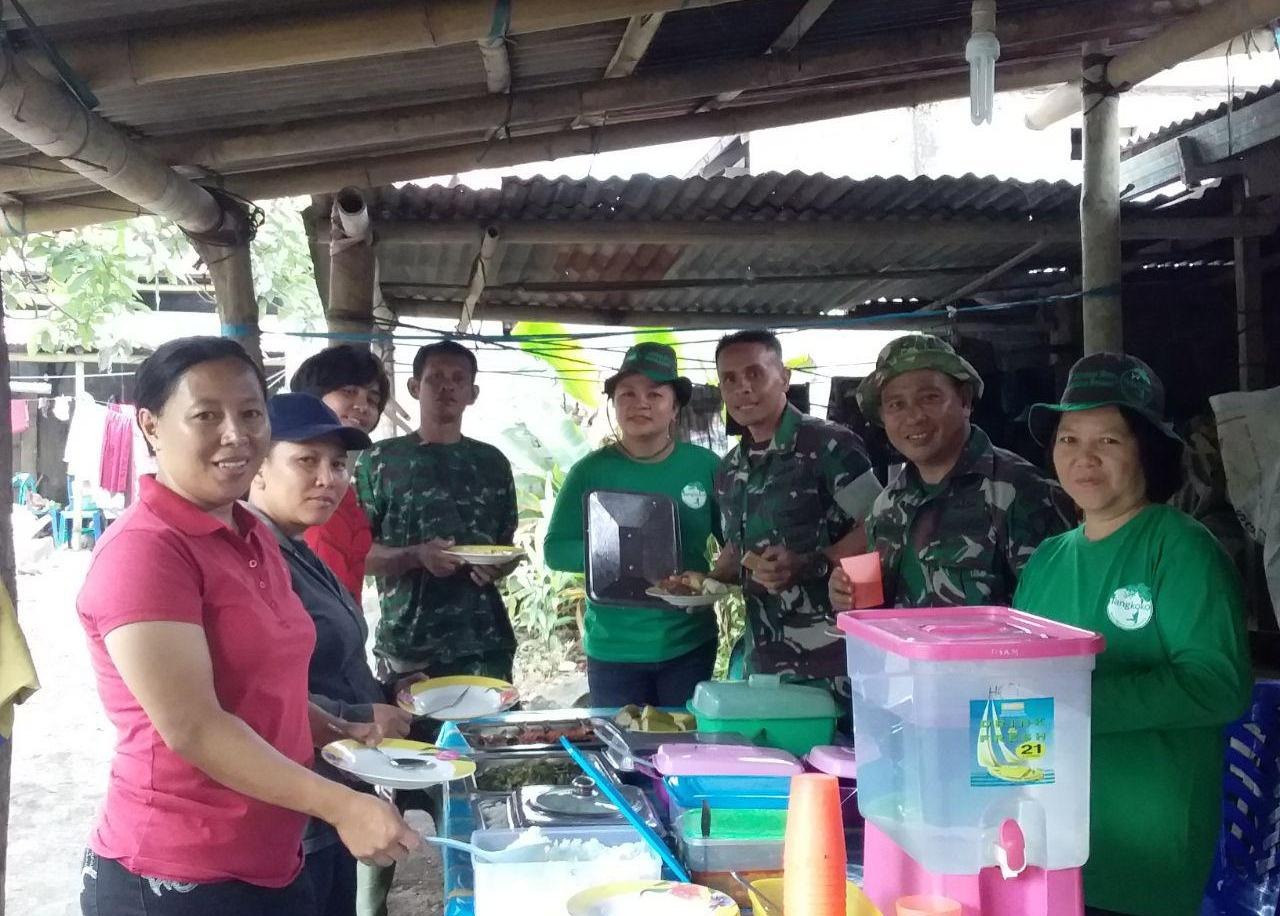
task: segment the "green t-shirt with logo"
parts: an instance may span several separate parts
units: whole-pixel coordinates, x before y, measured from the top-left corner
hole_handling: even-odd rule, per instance
[[[1102,633],[1107,647],[1098,658],[1092,685],[1091,855],[1084,871],[1086,902],[1091,906],[1142,916],[1198,914],[1220,824],[1224,743],[1223,726],[1241,716],[1253,685],[1243,620],[1242,587],[1232,563],[1209,531],[1185,514],[1167,505],[1152,505],[1105,539],[1088,541],[1081,527],[1043,542],[1022,573],[1014,602],[1019,609]]]
[[[637,462],[610,445],[583,458],[570,470],[557,498],[544,543],[545,562],[553,569],[582,573],[585,562],[583,496],[592,490],[616,490],[660,494],[672,497],[678,507],[684,570],[705,572],[708,568],[706,550],[709,535],[720,539],[718,509],[714,499],[713,481],[719,459],[711,450],[681,441],[660,463]],[[716,620],[710,609],[689,613],[638,607],[603,607],[587,601],[584,647],[588,657],[607,662],[662,662],[681,656],[717,639]]]

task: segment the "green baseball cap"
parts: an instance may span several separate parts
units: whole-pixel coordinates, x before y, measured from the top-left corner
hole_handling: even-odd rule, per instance
[[[1125,408],[1140,416],[1174,441],[1181,443],[1181,439],[1164,417],[1165,393],[1162,382],[1145,362],[1133,356],[1114,353],[1097,353],[1083,358],[1076,362],[1070,371],[1063,394],[1058,404],[1039,403],[1032,405],[1028,413],[1028,425],[1033,437],[1042,445],[1047,445],[1061,414],[1110,406]]]
[[[970,386],[975,401],[982,396],[984,388],[983,380],[975,368],[955,351],[951,345],[937,336],[928,334],[912,334],[895,339],[884,347],[878,357],[875,370],[862,381],[857,390],[857,399],[864,416],[878,425],[883,425],[880,413],[881,396],[884,386],[893,378],[911,371],[926,369],[939,371],[962,383]]]
[[[678,404],[683,407],[690,401],[693,386],[689,379],[678,375],[675,349],[667,345],[654,342],[642,342],[631,347],[625,355],[619,371],[605,381],[604,388],[606,395],[611,398],[618,383],[623,377],[635,373],[642,374],[657,384],[672,384],[675,390]]]

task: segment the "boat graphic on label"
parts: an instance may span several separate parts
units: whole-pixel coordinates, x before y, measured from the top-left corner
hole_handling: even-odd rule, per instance
[[[1052,753],[1054,733],[1054,698],[1004,698],[990,696],[984,700],[970,700],[970,744],[973,749],[970,785],[974,787],[1002,787],[1053,784]]]

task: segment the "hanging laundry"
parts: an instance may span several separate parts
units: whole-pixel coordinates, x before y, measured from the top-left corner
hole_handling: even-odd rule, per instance
[[[28,401],[21,399],[12,399],[10,403],[11,425],[11,432],[16,435],[25,432],[30,426],[30,410]]]
[[[112,403],[108,406],[105,420],[98,479],[100,487],[110,493],[131,493],[133,477],[132,476],[135,410],[133,406]]]
[[[85,396],[75,398],[63,459],[67,465],[68,475],[86,482],[97,482],[100,476],[102,451],[108,412],[106,407]]]

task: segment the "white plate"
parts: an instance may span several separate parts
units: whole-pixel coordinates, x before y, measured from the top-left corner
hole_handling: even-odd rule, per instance
[[[505,546],[477,545],[459,545],[442,552],[457,558],[461,559],[474,566],[503,565],[525,557],[525,551],[520,548]]]
[[[658,598],[675,607],[682,608],[699,608],[713,606],[716,601],[725,596],[724,594],[673,595],[654,586],[646,590],[645,594],[650,597]]]
[[[419,789],[467,777],[475,772],[474,762],[454,752],[437,749],[433,745],[400,739],[387,739],[378,744],[381,753],[350,738],[329,743],[321,751],[322,758],[338,769],[351,774],[373,785],[394,789]],[[430,765],[411,769],[397,767],[388,761],[384,755],[399,759],[427,760]]]
[[[462,721],[496,714],[512,707],[518,700],[518,695],[512,685],[502,680],[477,676],[460,675],[432,678],[414,683],[398,697],[399,706],[415,715],[447,721]]]

